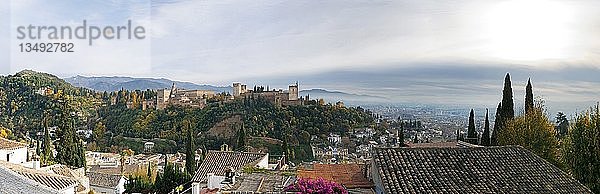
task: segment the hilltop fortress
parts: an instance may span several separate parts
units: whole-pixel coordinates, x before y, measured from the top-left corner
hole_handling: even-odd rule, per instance
[[[186,90],[177,88],[174,82],[170,89],[161,89],[157,90],[156,104],[155,108],[161,110],[170,105],[177,105],[201,108],[205,107],[208,99],[221,95],[223,98],[219,99],[226,101],[249,98],[255,99],[260,98],[264,99],[278,106],[304,105],[309,99],[309,96],[303,97],[299,96],[299,87],[297,82],[288,86],[288,90],[274,89],[270,90],[268,86],[266,88],[262,86],[254,86],[254,88],[249,90],[246,85],[237,82],[232,84],[232,94],[218,94],[214,91],[210,90]]]
[[[178,89],[173,82],[173,84],[170,90],[165,89],[161,89],[157,90],[157,94],[156,101],[157,99],[156,108],[159,109],[164,109],[168,105],[178,105],[201,108],[205,107],[206,103],[206,99],[212,98],[216,95],[216,91],[206,90],[190,90]]]
[[[248,90],[246,85],[239,83],[233,83],[233,99],[256,98],[262,98],[267,100],[273,103],[278,106],[303,105],[305,100],[309,100],[299,96],[298,82],[288,86],[287,92],[281,89],[275,90],[277,89],[270,90],[269,87],[265,88],[262,86],[259,87],[255,86],[252,90]]]

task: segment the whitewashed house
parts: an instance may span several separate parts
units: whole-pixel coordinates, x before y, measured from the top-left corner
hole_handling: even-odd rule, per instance
[[[96,193],[105,194],[121,194],[125,192],[125,184],[127,183],[127,179],[124,176],[120,175],[107,174],[101,173],[89,172],[85,174],[89,177],[90,185],[91,189]]]
[[[21,143],[16,141],[10,140],[4,138],[0,138],[0,160],[9,162],[15,164],[21,164],[27,162],[27,144]]]
[[[11,162],[0,161],[0,168],[4,168],[9,170],[13,172],[22,178],[28,179],[33,185],[39,185],[36,187],[42,187],[47,190],[49,190],[52,192],[41,192],[44,193],[52,193],[69,194],[73,194],[77,192],[79,183],[73,178],[64,176],[57,174],[46,172],[46,171],[28,168],[21,165],[10,163]],[[17,184],[14,182],[6,182],[12,184]],[[0,193],[5,193],[5,192],[0,190]],[[25,191],[20,193],[30,193]]]

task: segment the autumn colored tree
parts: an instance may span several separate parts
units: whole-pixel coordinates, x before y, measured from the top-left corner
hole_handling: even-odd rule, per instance
[[[531,151],[535,154],[556,165],[559,165],[557,157],[558,149],[558,142],[554,134],[554,125],[544,113],[543,106],[540,101],[531,111],[529,114],[522,115],[510,120],[506,123],[506,127],[502,129],[498,135],[498,143],[501,145],[519,145]]]
[[[600,193],[600,112],[599,105],[597,105],[586,112],[579,114],[576,118],[575,122],[571,127],[569,133],[563,141],[561,159],[570,173],[579,181],[587,186],[595,193]]]

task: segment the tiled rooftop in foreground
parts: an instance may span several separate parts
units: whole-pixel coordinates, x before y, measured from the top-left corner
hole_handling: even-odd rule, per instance
[[[239,171],[244,167],[248,166],[252,166],[259,162],[263,158],[269,156],[265,153],[236,152],[230,151],[209,151],[206,156],[204,160],[199,166],[193,178],[193,182],[200,182],[205,181],[206,177],[208,173],[213,173],[217,175],[223,176],[227,168],[232,168],[237,171]]]
[[[321,178],[335,182],[343,185],[347,188],[370,188],[374,185],[366,178],[364,169],[364,165],[356,164],[314,164],[312,169],[302,169],[298,171],[298,178],[307,178],[316,179]]]
[[[412,148],[375,148],[373,158],[373,177],[377,192],[394,193],[573,193],[592,193],[589,189],[558,168],[527,150],[519,146],[500,146],[496,147],[480,147],[460,148],[456,147]]]

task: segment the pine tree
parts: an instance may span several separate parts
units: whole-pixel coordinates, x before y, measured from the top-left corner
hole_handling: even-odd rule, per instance
[[[469,119],[468,129],[467,134],[467,141],[472,144],[477,144],[477,134],[475,130],[474,115],[474,111],[475,110],[471,109]]]
[[[481,145],[485,146],[489,146],[490,144],[490,135],[489,118],[488,119],[489,112],[487,108],[486,110],[486,114],[485,119],[484,130],[481,139]]]
[[[494,128],[491,134],[490,139],[490,145],[495,146],[493,145],[498,145],[497,137],[500,130],[500,123],[502,122],[501,113],[502,109],[502,105],[500,102],[496,110],[495,119]]]
[[[195,172],[196,166],[194,142],[193,134],[193,130],[189,121],[185,120],[183,123],[184,127],[186,127],[187,133],[186,155],[186,171],[189,175],[193,175]]]
[[[528,79],[528,82],[526,87],[525,104],[525,113],[528,114],[531,112],[534,106],[533,100],[533,96],[532,87],[530,79]]]

